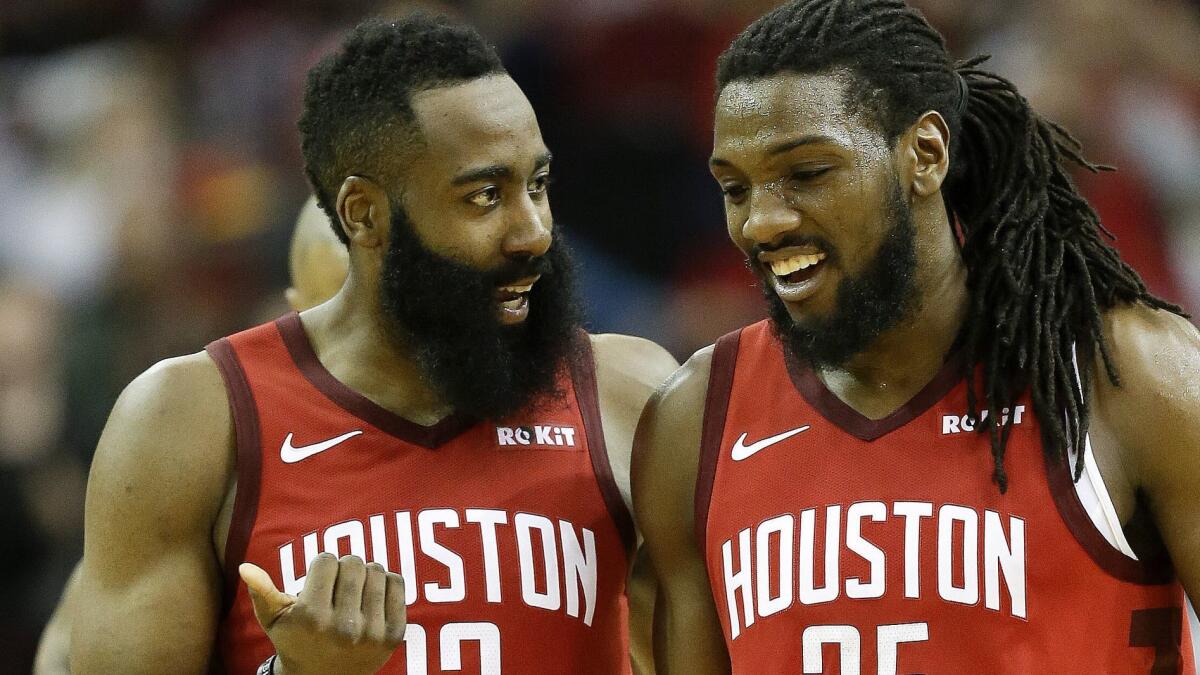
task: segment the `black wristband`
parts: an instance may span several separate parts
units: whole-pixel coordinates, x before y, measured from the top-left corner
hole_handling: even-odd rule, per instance
[[[256,671],[256,675],[273,675],[275,663],[277,659],[277,654],[273,654],[261,664]]]

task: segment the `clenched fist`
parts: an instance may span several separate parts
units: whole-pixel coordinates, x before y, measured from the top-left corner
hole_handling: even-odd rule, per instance
[[[366,564],[357,556],[344,556],[340,560],[330,553],[321,553],[310,565],[305,585],[298,598],[281,592],[264,570],[250,563],[242,563],[239,572],[249,591],[256,617],[275,647],[278,658],[275,672],[290,675],[337,673],[374,673],[386,663],[403,639],[406,623],[403,578],[375,563]]]

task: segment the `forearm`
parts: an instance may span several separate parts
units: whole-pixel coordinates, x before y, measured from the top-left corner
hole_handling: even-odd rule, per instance
[[[654,655],[657,672],[661,674],[714,675],[726,675],[732,671],[719,625],[714,625],[709,616],[685,607],[671,607],[660,593],[655,619],[654,642]]]

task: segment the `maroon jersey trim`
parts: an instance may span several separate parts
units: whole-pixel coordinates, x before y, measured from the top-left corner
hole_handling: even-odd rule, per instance
[[[577,358],[570,359],[570,368],[577,401],[584,424],[590,458],[595,476],[603,499],[627,552],[632,553],[636,544],[636,538],[632,518],[615,481],[605,442],[600,411],[598,388],[595,376],[595,363],[590,336],[581,330],[577,335],[579,349]]]
[[[292,312],[277,319],[276,325],[287,349],[296,366],[310,383],[341,408],[386,433],[406,442],[434,450],[474,425],[475,421],[466,415],[454,413],[431,426],[423,426],[403,418],[377,404],[339,381],[326,369],[317,356],[305,332],[298,313]]]
[[[715,345],[712,358],[703,419],[699,461],[696,480],[695,495],[694,534],[698,548],[701,552],[705,551],[707,521],[728,410],[732,389],[741,333],[740,329],[720,338]]]
[[[1112,546],[1096,528],[1078,496],[1070,470],[1066,462],[1044,452],[1047,480],[1056,506],[1060,516],[1077,541],[1102,571],[1119,580],[1142,585],[1159,585],[1171,582],[1174,578],[1174,572],[1170,565],[1133,559]]]
[[[784,359],[790,377],[795,387],[811,407],[832,423],[851,435],[864,441],[873,441],[905,425],[920,416],[942,399],[964,378],[964,354],[960,351],[952,352],[936,375],[909,401],[885,417],[875,420],[866,417],[844,402],[828,389],[812,369],[791,356],[784,347]]]
[[[261,479],[261,453],[259,420],[252,391],[232,345],[227,337],[206,345],[206,351],[216,364],[225,383],[234,425],[237,454],[237,478],[234,503],[224,549],[224,580],[222,617],[232,608],[239,582],[238,567],[244,560],[256,518],[259,502]]]

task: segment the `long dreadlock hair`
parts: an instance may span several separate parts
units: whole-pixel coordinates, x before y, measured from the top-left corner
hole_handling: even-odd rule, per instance
[[[1036,114],[1010,81],[979,68],[987,56],[954,63],[940,34],[916,11],[900,0],[792,0],[760,18],[741,33],[720,57],[717,75],[718,91],[731,82],[759,79],[783,72],[807,73],[846,72],[849,76],[846,105],[877,123],[892,145],[925,111],[938,110],[950,128],[950,172],[942,192],[949,212],[953,214],[968,276],[969,312],[957,342],[964,351],[970,413],[990,435],[994,479],[1002,493],[1008,487],[1003,458],[1013,421],[1005,414],[1024,391],[1030,390],[1046,453],[1066,463],[1068,448],[1082,449],[1090,414],[1087,397],[1093,370],[1091,357],[1098,348],[1109,381],[1120,384],[1102,329],[1101,312],[1116,305],[1137,302],[1183,315],[1183,310],[1156,297],[1104,239],[1111,236],[1069,177],[1069,163],[1093,172],[1112,169],[1084,159],[1079,142],[1062,127]],[[1083,471],[1083,452],[1078,452],[1076,480]]]

